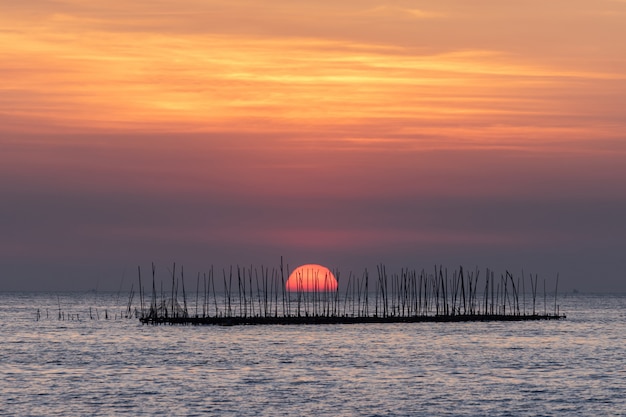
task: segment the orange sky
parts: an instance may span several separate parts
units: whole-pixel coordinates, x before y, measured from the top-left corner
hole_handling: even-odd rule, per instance
[[[409,147],[475,145],[543,142],[546,136],[559,141],[583,140],[592,137],[614,138],[620,135],[626,67],[624,42],[626,3],[617,1],[483,2],[402,2],[293,2],[151,1],[21,1],[2,6],[0,39],[3,77],[1,112],[4,129],[12,131],[218,131],[229,130],[261,132],[315,130],[320,138],[367,145],[381,141],[411,142]]]
[[[0,213],[7,232],[0,242],[9,269],[17,271],[34,254],[42,254],[40,263],[83,259],[86,266],[111,260],[116,265],[191,252],[189,248],[204,245],[228,260],[288,254],[297,261],[357,265],[365,248],[382,259],[410,263],[412,254],[423,250],[429,263],[468,258],[489,261],[489,251],[503,244],[529,251],[520,262],[559,269],[541,259],[540,243],[593,239],[606,243],[593,263],[611,264],[606,274],[618,270],[616,241],[625,224],[611,213],[624,204],[622,187],[626,176],[626,0],[502,1],[235,1],[178,0],[134,1],[25,0],[0,4],[0,186],[12,203]],[[86,233],[54,246],[51,237],[71,228]],[[147,219],[117,204],[135,197],[137,213],[155,210]],[[486,247],[474,257],[460,254],[473,242]],[[554,256],[561,261],[588,248],[576,247]],[[153,249],[137,249],[156,236],[165,243]],[[273,250],[258,250],[254,242],[272,241]],[[91,240],[110,233],[109,246]],[[532,215],[517,208],[535,205]],[[55,192],[69,204],[53,201]],[[201,263],[201,248],[191,262]]]

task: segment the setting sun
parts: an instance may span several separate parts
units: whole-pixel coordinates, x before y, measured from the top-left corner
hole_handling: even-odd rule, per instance
[[[287,291],[294,292],[300,291],[307,292],[320,292],[335,291],[338,285],[337,281],[333,273],[326,267],[316,264],[305,264],[295,269],[290,275],[286,284]]]

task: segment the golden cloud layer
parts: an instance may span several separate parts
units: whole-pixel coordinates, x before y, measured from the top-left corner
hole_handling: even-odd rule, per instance
[[[528,44],[520,49],[519,41],[483,42],[479,39],[489,33],[509,38],[510,31],[500,26],[478,32],[471,46],[459,39],[489,16],[508,16],[512,27],[542,7],[535,1],[522,8],[500,6],[483,9],[483,15],[453,2],[443,2],[436,11],[406,6],[408,2],[349,2],[341,4],[273,1],[260,6],[257,2],[184,1],[132,2],[85,2],[65,0],[31,2],[8,6],[0,19],[0,72],[5,81],[0,87],[0,115],[6,130],[111,131],[165,131],[316,132],[319,140],[339,140],[354,144],[370,144],[387,140],[421,147],[465,144],[487,146],[553,141],[585,140],[595,136],[614,139],[622,134],[625,82],[623,58],[611,55],[617,47],[597,41],[599,51],[589,52],[587,57],[602,57],[600,64],[587,64],[584,45],[576,54],[568,54],[570,41],[562,40],[564,52],[554,59],[547,57],[541,43],[529,35]],[[566,30],[570,21],[599,10],[590,1],[577,1],[576,6],[561,22]],[[456,34],[442,34],[435,25],[458,26]],[[620,12],[624,7],[615,2],[606,2],[603,10]],[[390,24],[406,29],[404,39]],[[538,54],[523,54],[536,44]],[[548,33],[547,25],[539,24],[537,31]],[[553,5],[544,9],[549,16],[555,12]],[[342,19],[347,29],[341,30]]]

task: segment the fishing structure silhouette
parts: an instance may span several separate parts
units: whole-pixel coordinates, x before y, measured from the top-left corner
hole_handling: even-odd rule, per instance
[[[143,324],[196,325],[278,325],[443,322],[526,321],[564,319],[557,304],[558,274],[554,294],[554,307],[549,313],[545,279],[543,283],[543,312],[537,312],[538,274],[528,276],[532,292],[526,293],[524,276],[517,279],[508,271],[496,278],[494,271],[487,269],[483,280],[478,269],[468,272],[461,267],[452,271],[439,266],[431,272],[403,269],[400,273],[388,274],[385,265],[378,265],[376,277],[371,279],[367,270],[360,276],[350,274],[343,289],[325,291],[329,277],[313,277],[318,284],[312,288],[304,281],[311,278],[303,275],[296,278],[301,282],[296,291],[287,291],[282,257],[279,269],[232,267],[227,271],[222,269],[221,280],[215,276],[213,268],[196,278],[196,292],[189,301],[185,286],[184,269],[177,276],[175,263],[171,271],[171,287],[165,292],[162,281],[158,292],[156,286],[156,269],[152,263],[152,285],[148,293],[144,288],[139,266],[139,309],[135,309],[135,315]],[[223,292],[215,289],[216,279],[223,285]],[[129,307],[135,294],[131,289]],[[335,272],[336,280],[341,283],[339,272]]]

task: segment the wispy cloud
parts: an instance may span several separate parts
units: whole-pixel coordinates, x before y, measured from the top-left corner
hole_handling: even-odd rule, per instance
[[[378,6],[360,11],[358,14],[366,16],[399,18],[428,19],[438,19],[445,18],[446,14],[441,12],[424,10],[425,9],[407,8],[389,5],[380,5]]]
[[[620,64],[595,68],[577,64],[579,58],[552,62],[499,49],[451,47],[432,36],[433,47],[423,48],[409,44],[372,40],[361,33],[326,33],[320,29],[293,29],[292,21],[303,27],[314,24],[303,8],[279,0],[268,7],[275,16],[247,1],[245,11],[229,2],[185,1],[173,8],[172,2],[138,3],[68,1],[40,2],[36,14],[28,14],[26,5],[13,5],[0,20],[3,28],[0,73],[9,81],[1,86],[0,115],[7,130],[33,130],[196,131],[299,132],[303,128],[317,132],[317,140],[341,141],[346,147],[367,145],[375,149],[377,143],[401,143],[408,148],[459,146],[520,146],[525,143],[583,140],[599,134],[606,139],[618,137],[622,121],[624,77]],[[337,19],[360,13],[376,22],[411,18],[448,20],[446,13],[386,4],[364,8],[348,3],[341,6],[320,5],[311,13]],[[291,140],[307,141],[301,132]]]

